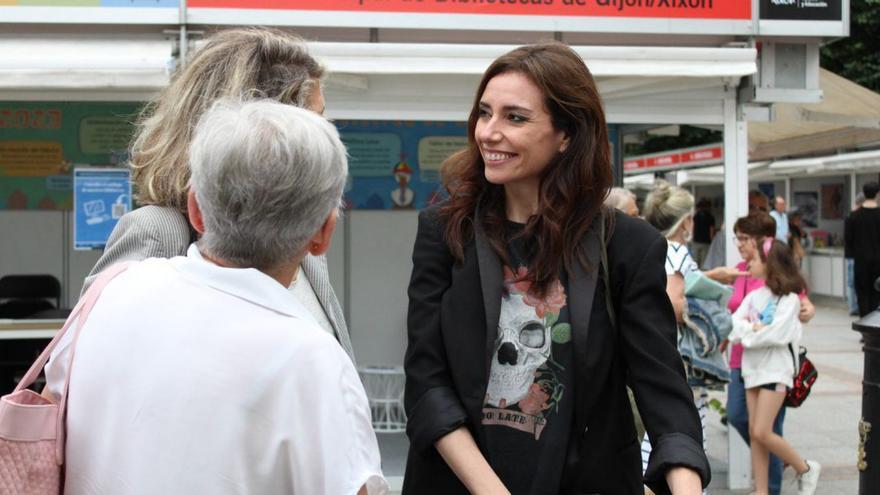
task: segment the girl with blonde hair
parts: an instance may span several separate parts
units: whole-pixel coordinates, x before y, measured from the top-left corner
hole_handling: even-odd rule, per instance
[[[195,127],[200,118],[217,100],[267,98],[308,109],[320,114],[324,112],[324,99],[321,87],[324,69],[308,52],[305,42],[296,35],[284,31],[262,28],[241,28],[221,31],[211,36],[189,61],[174,74],[170,83],[143,111],[139,118],[132,146],[130,164],[139,202],[143,206],[123,216],[110,235],[103,254],[85,281],[84,291],[100,271],[117,262],[155,257],[168,258],[185,254],[189,245],[197,238],[186,217],[190,172],[187,158]],[[348,355],[353,357],[349,336],[339,303],[330,285],[325,258],[308,255],[300,265],[306,277],[297,277],[290,287],[291,292],[313,315],[324,330],[334,335]]]

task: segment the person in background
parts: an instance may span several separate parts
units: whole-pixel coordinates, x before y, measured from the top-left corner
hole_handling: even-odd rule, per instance
[[[857,211],[863,204],[865,200],[864,192],[859,192],[856,196],[853,208],[847,217],[844,224],[844,246],[846,265],[846,277],[847,291],[846,295],[850,316],[856,316],[859,314],[854,279],[854,262],[851,250],[852,248],[849,241],[850,221],[853,212]]]
[[[794,210],[789,216],[789,234],[788,243],[797,264],[800,268],[802,265],[802,261],[806,255],[806,248],[809,242],[807,233],[802,226],[802,213],[798,210]]]
[[[802,326],[799,317],[801,303],[798,295],[805,291],[806,284],[786,242],[766,236],[757,247],[757,254],[749,264],[749,275],[764,282],[764,286],[749,293],[743,300],[733,315],[733,329],[729,340],[743,345],[742,372],[749,415],[748,425],[756,495],[769,494],[768,465],[770,451],[797,471],[798,495],[814,495],[822,467],[817,461],[803,459],[782,436],[773,431],[773,425],[783,405],[788,387],[792,387],[798,364],[793,350],[798,348],[802,333]]]
[[[712,241],[705,261],[701,266],[705,271],[726,264],[726,252],[724,236],[715,236]],[[769,201],[766,195],[759,190],[750,190],[748,194],[748,208],[749,214],[757,212],[769,213]],[[723,232],[725,227],[722,224],[719,230]]]
[[[694,227],[694,198],[688,191],[660,180],[648,195],[645,201],[645,220],[660,232],[667,240],[667,247],[665,264],[667,296],[672,304],[678,325],[683,325],[688,308],[685,293],[685,280],[688,274],[700,270],[688,249],[687,244]],[[707,449],[705,435],[708,391],[694,376],[690,367],[688,371],[693,400],[699,414],[703,433],[703,450]],[[742,274],[739,270],[720,267],[703,273],[708,277],[723,283],[729,283]],[[647,468],[647,462],[652,452],[654,444],[649,432],[642,441],[643,470]]]
[[[353,363],[329,334],[322,330],[309,310],[289,295],[287,287],[300,275],[302,257],[327,252],[336,225],[347,175],[346,150],[334,126],[317,114],[272,100],[247,102],[219,101],[205,113],[192,134],[188,153],[191,172],[187,218],[200,237],[183,256],[136,261],[104,287],[80,333],[73,352],[74,331],[66,334],[46,367],[48,391],[57,401],[69,376],[64,491],[67,495],[165,493],[210,494],[277,494],[382,495],[389,489],[382,475],[369,404]]]
[[[785,199],[781,196],[776,196],[774,203],[774,207],[770,214],[776,222],[776,230],[775,237],[783,242],[788,242],[789,232],[789,223],[786,211],[786,204]]]
[[[857,299],[859,316],[863,317],[875,310],[880,302],[880,294],[874,288],[875,281],[880,275],[880,209],[877,202],[877,196],[880,186],[876,181],[864,183],[863,190],[865,200],[860,208],[851,214],[849,220],[845,225],[845,246],[848,246],[847,253],[854,259],[854,283]]]
[[[665,290],[666,241],[645,222],[602,205],[613,180],[607,126],[599,92],[585,62],[567,45],[553,42],[520,47],[494,60],[481,78],[468,119],[468,146],[443,163],[443,179],[450,198],[420,213],[409,293],[405,404],[410,447],[402,491],[404,495],[506,494],[547,495],[594,493],[634,495],[643,493],[637,435],[626,387],[631,386],[648,431],[656,443],[644,481],[659,493],[696,495],[711,481],[698,418],[676,346],[675,318]]]
[[[767,195],[765,195],[761,190],[750,190],[748,194],[748,207],[749,213],[759,212],[770,213],[770,201]]]
[[[199,118],[219,98],[268,98],[323,114],[325,106],[321,85],[324,69],[308,52],[306,44],[299,37],[283,31],[263,28],[226,29],[211,36],[186,64],[174,74],[171,82],[145,109],[139,120],[131,151],[132,178],[138,192],[137,201],[143,206],[124,215],[113,230],[103,253],[85,281],[84,290],[103,269],[117,262],[158,257],[168,258],[185,254],[189,245],[199,237],[186,218],[190,171],[187,158],[192,135]],[[353,361],[354,355],[342,309],[330,284],[325,257],[308,254],[302,260],[302,276],[297,278],[290,287],[291,295],[308,309],[323,329],[335,337]]]
[[[619,187],[613,187],[609,192],[604,202],[605,206],[617,209],[630,216],[635,217],[639,217],[639,210],[636,201],[636,195],[627,189]]]
[[[716,221],[711,212],[711,202],[706,198],[702,198],[697,203],[696,208],[696,212],[693,219],[694,225],[693,237],[691,243],[692,251],[695,260],[698,266],[702,266],[708,252],[712,239],[715,235]]]
[[[756,208],[752,213],[738,219],[734,225],[734,232],[737,248],[743,260],[735,267],[746,272],[734,281],[732,294],[728,303],[728,308],[731,313],[735,313],[746,296],[751,292],[764,286],[764,280],[750,275],[747,270],[750,262],[758,256],[757,245],[766,239],[774,237],[776,229],[775,222],[767,213]],[[750,445],[749,418],[744,383],[741,372],[743,349],[740,344],[733,344],[730,348],[730,382],[728,386],[726,410],[728,422],[739,433],[746,443]],[[783,461],[771,453],[768,470],[769,488],[770,495],[779,495],[782,486]],[[815,307],[804,292],[801,296],[799,319],[803,324],[808,323],[815,314]],[[773,424],[773,431],[778,435],[782,435],[786,409],[781,407]],[[728,343],[724,342],[722,346],[726,348]]]

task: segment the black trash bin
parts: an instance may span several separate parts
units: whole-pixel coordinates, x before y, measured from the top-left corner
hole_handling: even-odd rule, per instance
[[[864,365],[862,407],[862,417],[859,424],[859,432],[860,438],[858,452],[857,466],[860,472],[859,477],[859,495],[873,495],[880,494],[880,435],[880,387],[880,308],[851,324],[854,330],[860,332],[863,337]]]

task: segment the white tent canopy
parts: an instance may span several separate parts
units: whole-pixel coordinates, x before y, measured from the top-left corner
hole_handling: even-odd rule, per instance
[[[86,91],[97,95],[108,95],[110,100],[121,94],[148,95],[167,84],[174,61],[172,57],[173,44],[170,40],[85,38],[81,39],[39,38],[11,38],[0,38],[0,99],[21,96],[26,98],[41,94],[45,98],[59,99],[58,91],[69,91],[79,95]]]
[[[325,64],[330,74],[326,85],[332,96],[331,116],[338,118],[384,118],[383,113],[396,120],[411,118],[464,118],[479,76],[495,58],[516,47],[511,45],[412,43],[310,42],[311,52]],[[56,99],[72,96],[87,99],[144,99],[167,84],[173,61],[174,40],[150,38],[66,37],[0,37],[0,99]],[[756,71],[756,51],[749,48],[644,47],[619,46],[579,46],[574,48],[587,62],[606,101],[619,100],[623,106],[619,118],[628,118],[639,107],[653,111],[646,122],[669,120],[667,108],[652,109],[635,102],[632,108],[626,106],[629,100],[644,95],[675,94],[672,100],[691,101],[692,111],[687,105],[679,107],[686,116],[691,111],[694,123],[718,121],[716,108],[698,108],[701,100],[718,100],[717,91]],[[197,41],[196,49],[205,42]]]

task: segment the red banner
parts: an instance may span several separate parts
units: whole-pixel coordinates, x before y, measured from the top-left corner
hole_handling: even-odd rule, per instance
[[[336,12],[370,12],[393,13],[447,14],[524,15],[574,17],[615,17],[640,18],[751,20],[751,0],[188,0],[188,7],[195,8],[294,10]]]
[[[624,173],[640,173],[655,170],[663,170],[717,164],[723,162],[723,147],[719,144],[713,144],[700,147],[681,150],[675,150],[663,153],[634,157],[624,160],[623,165]]]

